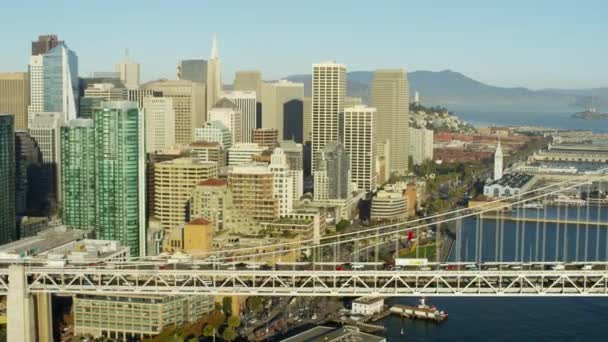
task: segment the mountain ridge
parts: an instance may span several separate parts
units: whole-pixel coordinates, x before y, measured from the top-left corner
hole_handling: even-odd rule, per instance
[[[595,106],[608,106],[608,87],[585,89],[555,89],[551,88],[535,90],[524,87],[503,87],[491,85],[484,83],[452,70],[432,71],[421,70],[408,73],[408,77],[410,93],[410,101],[413,101],[415,91],[419,91],[422,103],[433,106],[438,105],[459,110],[483,110],[524,112],[529,111],[549,112],[554,111],[575,111],[589,107],[593,96]],[[363,97],[364,102],[369,103],[369,92],[373,76],[373,71],[352,71],[347,74],[347,96]],[[298,74],[285,77],[291,81],[305,83],[305,93],[309,96],[311,92],[311,74]]]

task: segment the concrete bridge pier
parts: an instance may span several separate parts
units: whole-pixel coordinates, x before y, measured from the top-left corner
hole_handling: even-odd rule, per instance
[[[34,342],[36,339],[36,333],[34,317],[34,311],[33,298],[27,292],[27,283],[25,269],[24,265],[9,265],[9,279],[7,301],[7,340],[13,342]]]

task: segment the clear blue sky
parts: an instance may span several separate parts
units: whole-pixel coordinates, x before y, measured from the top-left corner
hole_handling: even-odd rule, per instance
[[[176,61],[184,58],[209,57],[212,33],[217,31],[224,82],[231,83],[235,70],[260,69],[267,80],[291,74],[310,72],[312,63],[327,60],[336,60],[347,65],[349,71],[402,66],[410,71],[452,69],[486,83],[503,86],[578,88],[608,86],[608,1],[530,0],[491,1],[483,0],[407,1],[263,0],[181,1],[134,0],[76,1],[59,0],[47,1],[16,0],[3,2],[0,18],[0,36],[4,44],[0,56],[0,71],[26,70],[31,42],[40,34],[56,33],[79,55],[80,75],[87,75],[92,71],[111,70],[128,46],[133,58],[141,63],[143,80],[174,76]]]

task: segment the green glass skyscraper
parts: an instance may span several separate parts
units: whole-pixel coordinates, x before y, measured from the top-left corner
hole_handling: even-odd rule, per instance
[[[96,207],[95,214],[97,235],[99,239],[117,240],[130,247],[132,255],[139,255],[145,251],[145,177],[145,154],[143,122],[135,103],[126,101],[111,101],[102,103],[101,108],[94,109],[93,113],[95,122],[94,128],[96,181],[95,188]]]
[[[15,217],[15,148],[14,125],[14,116],[10,114],[0,114],[0,244],[4,244],[12,241],[17,240],[18,236]]]
[[[67,125],[61,128],[61,184],[63,196],[63,205],[62,216],[64,224],[71,228],[82,229],[93,229],[95,225],[95,211],[96,207],[95,188],[95,134],[93,119],[75,119],[69,121]]]

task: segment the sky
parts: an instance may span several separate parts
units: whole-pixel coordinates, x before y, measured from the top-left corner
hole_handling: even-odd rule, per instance
[[[57,34],[79,57],[79,74],[84,77],[94,71],[111,71],[128,48],[133,59],[141,63],[142,81],[160,78],[174,78],[177,60],[209,57],[213,33],[217,33],[224,83],[231,83],[236,70],[261,70],[264,79],[271,80],[294,74],[311,73],[312,63],[333,60],[345,64],[350,71],[398,68],[438,71],[448,69],[462,73],[487,84],[510,87],[521,86],[532,88],[587,88],[608,86],[608,20],[608,1],[600,0],[521,0],[499,1],[475,0],[384,1],[334,0],[287,0],[159,1],[155,0],[53,1],[5,0],[0,11],[0,37],[4,43],[0,53],[0,71],[22,71],[27,69],[32,42],[41,34]]]

